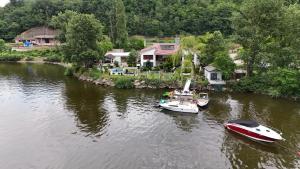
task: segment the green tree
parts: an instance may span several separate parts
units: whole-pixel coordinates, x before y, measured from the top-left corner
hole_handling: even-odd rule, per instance
[[[215,67],[221,71],[223,75],[225,80],[231,79],[230,78],[232,75],[234,71],[236,66],[232,59],[230,58],[228,54],[223,54],[225,55],[220,55],[215,58],[213,64]]]
[[[58,38],[61,42],[65,42],[66,40],[67,25],[71,18],[77,15],[78,15],[78,13],[74,11],[67,10],[64,12],[59,12],[57,16],[53,16],[51,20],[51,26],[53,26],[55,28],[60,30],[60,34]]]
[[[235,13],[233,20],[235,32],[235,37],[237,42],[243,46],[245,53],[244,57],[242,58],[246,64],[247,68],[247,75],[252,77],[253,73],[254,67],[262,64],[263,56],[266,56],[264,52],[270,42],[272,42],[274,36],[279,33],[278,28],[282,14],[283,0],[263,0],[265,1],[257,0],[252,0],[250,1],[244,1],[239,12]]]
[[[130,53],[129,58],[128,56],[127,62],[129,67],[135,67],[137,62],[137,57],[138,59],[139,53],[135,50],[131,50]]]
[[[202,41],[205,45],[204,44],[201,60],[201,64],[205,66],[210,64],[213,63],[214,59],[218,56],[222,55],[226,55],[227,52],[228,54],[227,45],[223,36],[221,32],[220,31],[216,31],[212,33],[207,33],[203,36],[201,36]]]
[[[126,24],[126,17],[125,8],[124,4],[122,0],[113,0],[112,9],[111,8],[109,19],[110,17],[110,37],[111,37],[116,48],[124,48],[127,46],[128,34]]]
[[[185,67],[187,61],[188,64],[189,62],[189,70],[191,69],[193,74],[194,76],[195,70],[195,69],[199,67],[200,65],[194,62],[194,57],[196,56],[200,56],[201,50],[203,47],[203,45],[198,37],[194,36],[187,36],[181,38],[180,50],[179,52],[185,60],[184,59],[184,63],[182,63],[182,68],[185,69],[181,71],[186,72],[187,72]]]
[[[98,41],[102,35],[102,26],[100,22],[96,19],[94,15],[88,14],[79,14],[74,16],[73,16],[67,25],[66,32],[66,45],[64,46],[65,60],[80,65],[87,67],[91,67],[99,58],[99,52]]]
[[[7,48],[7,47],[4,40],[2,39],[0,39],[0,52],[2,52],[8,49]]]
[[[103,56],[107,53],[105,52],[107,52],[113,49],[113,45],[109,37],[107,36],[103,36],[100,42],[99,43],[100,51],[100,55]]]
[[[132,37],[134,38],[129,38],[127,46],[127,49],[131,49],[140,50],[144,48],[145,47],[144,44],[144,40],[140,38]]]

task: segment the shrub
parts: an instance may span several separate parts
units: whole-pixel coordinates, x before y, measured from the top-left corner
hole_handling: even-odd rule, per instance
[[[160,68],[156,66],[157,67],[152,67],[152,70],[155,71],[159,71],[160,69]]]
[[[50,55],[52,56],[48,56],[44,59],[43,60],[47,62],[61,62],[62,61],[62,57],[58,55]]]
[[[8,52],[2,52],[4,53],[0,53],[0,61],[19,61],[25,56],[20,53]]]
[[[115,79],[114,78],[115,85],[117,88],[122,89],[127,89],[134,88],[133,79],[134,78],[128,78],[130,77],[121,76],[123,77],[119,77]]]
[[[135,38],[137,37],[133,38],[130,38],[128,42],[127,49],[129,50],[131,49],[140,50],[144,48],[144,40],[139,38]]]
[[[101,74],[101,71],[96,68],[93,68],[89,70],[89,77],[91,77],[95,80],[100,78]]]
[[[64,75],[67,76],[73,76],[74,68],[73,67],[69,67],[65,69]]]
[[[28,57],[27,56],[25,60],[28,61],[33,61],[35,59],[33,57],[29,56]]]
[[[159,86],[161,84],[161,80],[159,79],[151,79],[147,78],[149,79],[145,79],[145,84],[146,84],[150,86]]]
[[[135,50],[131,50],[128,58],[127,61],[129,67],[135,67],[136,66],[136,62],[139,55],[139,53]]]

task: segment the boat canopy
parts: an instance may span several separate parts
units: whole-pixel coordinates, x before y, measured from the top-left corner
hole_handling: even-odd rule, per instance
[[[231,123],[235,123],[243,126],[250,127],[258,127],[259,125],[256,121],[250,120],[232,120],[228,122]]]

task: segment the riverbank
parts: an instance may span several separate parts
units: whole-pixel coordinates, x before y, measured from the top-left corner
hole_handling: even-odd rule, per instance
[[[97,85],[109,86],[123,89],[130,88],[144,89],[148,88],[153,89],[182,89],[187,78],[176,78],[176,75],[170,75],[175,78],[166,78],[163,73],[158,75],[152,75],[148,76],[144,74],[135,76],[123,76],[109,75],[104,73],[100,73],[100,71],[91,69],[91,70],[74,74],[75,77],[82,81],[85,81],[93,83]],[[246,77],[239,81],[228,81],[227,85],[223,87],[220,91],[224,92],[227,91],[231,92],[248,93],[254,93],[266,95],[270,96],[273,98],[285,98],[290,99],[296,101],[300,101],[300,93],[296,92],[300,89],[294,85],[296,82],[289,84],[284,84],[284,80],[281,81],[279,80],[289,76],[285,74],[281,74],[282,70],[278,72],[280,73],[271,75],[267,74],[265,76],[259,77],[260,81],[255,76],[250,79]],[[208,82],[201,79],[201,77],[197,77],[194,81],[195,83],[191,86],[192,90],[201,91],[208,91],[215,90],[212,86],[208,85]],[[251,79],[257,79],[255,81]],[[281,85],[278,83],[282,83]]]
[[[74,74],[72,75],[82,81],[85,81],[93,83],[97,85],[107,86],[114,87],[122,89],[127,89],[131,88],[144,89],[148,88],[151,89],[177,89],[182,88],[184,82],[176,79],[166,79],[163,75],[159,77],[160,76],[153,76],[151,77],[141,74],[135,76],[127,75],[111,75],[95,70],[87,70],[83,72],[72,73]],[[205,87],[201,85],[197,85],[195,89],[198,90],[203,90]]]
[[[183,86],[187,78],[181,78],[174,74],[168,74],[168,77],[164,73],[157,75],[159,74],[148,74],[146,73],[135,76],[129,75],[110,75],[107,73],[103,73],[97,69],[86,69],[80,68],[77,70],[74,69],[70,63],[44,61],[47,60],[43,57],[36,57],[32,60],[28,60],[24,58],[18,61],[5,61],[8,62],[24,63],[45,64],[52,64],[62,66],[66,68],[65,75],[71,75],[81,81],[85,81],[96,85],[126,89],[134,88],[139,89],[181,89]],[[274,98],[287,98],[296,101],[300,100],[299,94],[291,95],[282,95],[279,90],[274,87],[267,86],[266,82],[261,80],[257,80],[252,84],[253,80],[249,80],[249,78],[246,78],[241,81],[236,81],[228,83],[222,90],[223,91],[235,92],[246,93],[253,93],[262,94],[270,96]],[[198,78],[192,87],[192,90],[201,91],[206,91],[215,90],[210,86],[206,82]],[[72,73],[68,73],[68,69]],[[285,84],[283,88],[288,86]],[[277,80],[278,78],[281,76],[277,76]],[[294,90],[298,90],[297,88]],[[263,77],[259,78],[262,79]]]

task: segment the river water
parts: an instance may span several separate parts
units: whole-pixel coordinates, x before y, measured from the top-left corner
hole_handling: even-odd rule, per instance
[[[32,64],[14,64],[6,63],[0,65],[0,168],[7,169],[122,169],[186,169],[199,168],[212,169],[239,168],[243,169],[266,168],[300,168],[300,158],[295,153],[300,150],[300,103],[285,99],[273,99],[267,96],[250,94],[210,93],[211,101],[209,108],[196,115],[186,115],[164,111],[153,106],[159,99],[163,91],[155,90],[120,90],[98,86],[63,76],[64,68],[54,65]],[[286,141],[279,144],[264,144],[255,142],[224,130],[223,123],[234,118],[254,119],[261,123],[281,130]]]

